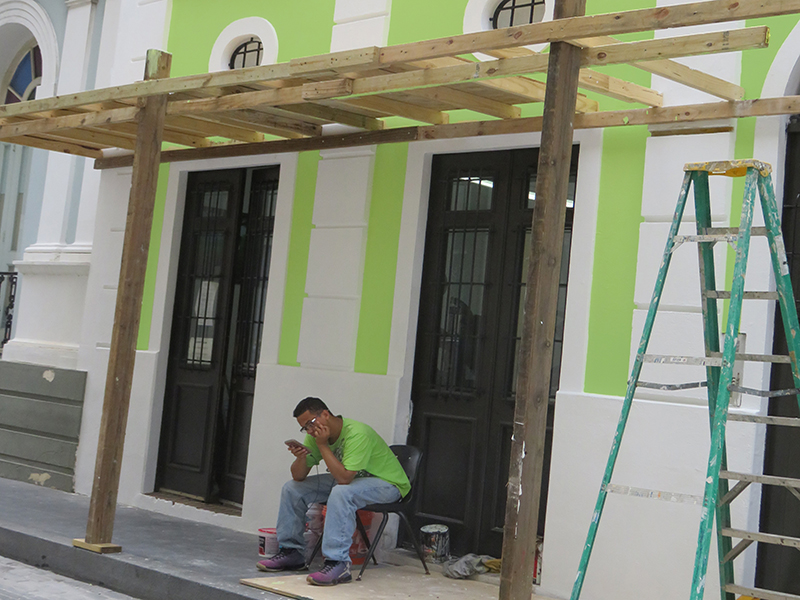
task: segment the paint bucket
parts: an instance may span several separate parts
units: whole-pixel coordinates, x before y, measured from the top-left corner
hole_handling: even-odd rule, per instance
[[[422,541],[422,545],[426,558],[435,563],[441,563],[447,560],[450,554],[450,548],[449,529],[446,525],[436,524],[421,526]]]
[[[274,528],[259,528],[258,532],[259,546],[258,554],[262,557],[271,557],[278,553],[279,550],[276,529]]]

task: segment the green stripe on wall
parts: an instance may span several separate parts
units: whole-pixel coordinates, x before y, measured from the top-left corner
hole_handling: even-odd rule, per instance
[[[146,271],[144,289],[136,350],[148,350],[149,346],[155,296],[155,288],[163,225],[169,175],[170,164],[162,164],[159,169],[158,182],[155,199],[151,234]]]
[[[293,204],[285,290],[278,362],[282,365],[299,366],[297,360],[303,304],[306,295],[305,291],[313,213],[317,174],[320,155],[318,151],[299,153],[294,200]]]
[[[387,374],[400,229],[408,150],[408,144],[379,145],[376,153],[372,194],[368,227],[366,252],[355,360],[355,371],[360,373]]]

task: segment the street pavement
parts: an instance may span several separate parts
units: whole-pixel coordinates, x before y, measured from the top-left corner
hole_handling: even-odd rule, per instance
[[[2,557],[0,557],[0,600],[49,600],[53,599],[66,600],[133,600],[131,596],[114,592],[101,587],[81,582]]]

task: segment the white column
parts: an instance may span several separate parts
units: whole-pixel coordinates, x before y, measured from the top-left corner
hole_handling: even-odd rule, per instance
[[[77,366],[78,352],[91,246],[71,249],[66,244],[70,202],[78,169],[84,169],[85,160],[53,152],[49,159],[45,177],[43,201],[36,243],[25,249],[23,260],[16,263],[17,270],[21,273],[21,288],[16,319],[16,335],[4,348],[3,359],[72,368]],[[82,91],[86,85],[96,4],[96,0],[66,0],[67,16],[63,46],[55,93],[61,95]]]

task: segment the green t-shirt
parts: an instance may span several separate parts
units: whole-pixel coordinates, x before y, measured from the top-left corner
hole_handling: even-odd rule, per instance
[[[329,447],[345,469],[359,473],[355,477],[373,476],[395,485],[404,497],[410,490],[410,484],[404,470],[394,454],[386,443],[370,426],[344,417],[342,431],[335,443]],[[303,444],[311,450],[306,461],[307,467],[313,467],[323,460],[314,437],[307,434]]]

